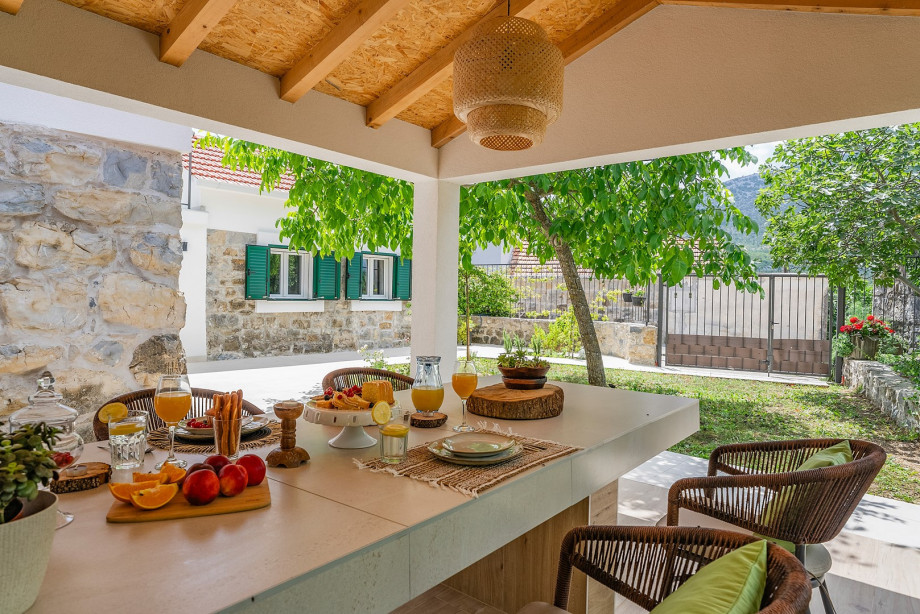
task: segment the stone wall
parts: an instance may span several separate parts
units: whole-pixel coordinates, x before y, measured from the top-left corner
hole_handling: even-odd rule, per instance
[[[84,435],[99,404],[118,394],[153,384],[163,368],[165,353],[183,358],[177,335],[185,320],[185,302],[177,288],[182,255],[179,238],[181,175],[180,157],[176,152],[155,151],[106,140],[32,126],[0,123],[0,416],[24,406],[42,370],[51,369],[66,402],[85,414],[79,421]]]
[[[633,364],[654,365],[657,339],[657,327],[633,323],[595,321],[594,325],[602,354],[626,359]],[[483,316],[471,316],[472,327],[471,336],[473,343],[496,345],[502,345],[504,331],[530,339],[536,326],[548,330],[551,321],[543,319],[506,318]]]
[[[324,312],[278,313],[255,313],[255,301],[245,300],[245,245],[256,243],[258,235],[220,230],[208,230],[207,294],[207,356],[209,360],[217,360],[249,357],[291,355],[356,350],[365,345],[371,348],[403,347],[409,345],[411,322],[407,307],[400,311],[351,311],[351,300],[324,301]]]
[[[920,433],[920,397],[916,388],[910,381],[896,373],[889,366],[874,361],[845,359],[843,372],[844,380],[848,387],[859,389],[861,393],[877,407],[890,416],[902,427]]]

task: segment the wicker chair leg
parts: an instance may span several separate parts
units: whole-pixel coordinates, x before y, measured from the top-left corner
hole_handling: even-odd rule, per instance
[[[826,582],[824,579],[818,581],[818,586],[821,596],[825,614],[836,614],[836,611],[832,602]]]

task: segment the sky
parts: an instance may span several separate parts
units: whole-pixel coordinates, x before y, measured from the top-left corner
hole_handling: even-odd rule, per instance
[[[755,156],[758,160],[757,164],[742,166],[733,162],[728,162],[724,164],[728,169],[730,178],[734,178],[748,175],[756,173],[759,165],[766,162],[779,142],[770,142],[746,147],[747,150]]]

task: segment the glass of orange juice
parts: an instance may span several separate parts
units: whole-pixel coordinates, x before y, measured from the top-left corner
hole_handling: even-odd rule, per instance
[[[415,379],[411,392],[412,402],[417,411],[430,414],[439,410],[443,402],[444,396],[444,389],[439,370],[440,356],[418,356]]]
[[[471,360],[458,359],[452,377],[452,385],[454,392],[461,398],[462,416],[462,424],[452,427],[455,432],[466,432],[476,430],[466,422],[466,412],[467,400],[477,387],[478,383],[478,376],[474,362]]]
[[[187,461],[176,458],[174,454],[174,442],[176,425],[188,414],[191,407],[191,388],[186,375],[162,375],[160,379],[154,397],[154,408],[157,416],[165,422],[169,429],[169,437],[170,443],[169,454],[166,460],[156,465],[156,470],[160,470],[164,464],[168,463],[181,468],[187,465]]]

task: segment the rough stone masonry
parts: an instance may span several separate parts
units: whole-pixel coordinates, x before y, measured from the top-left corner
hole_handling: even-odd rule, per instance
[[[91,432],[91,416],[104,401],[124,392],[154,385],[169,359],[176,357],[184,369],[184,354],[177,336],[185,321],[185,301],[177,287],[182,255],[179,231],[181,224],[181,159],[177,152],[155,150],[29,125],[0,123],[0,418],[25,405],[42,370],[51,369],[66,403],[81,411],[80,430],[85,437]]]

